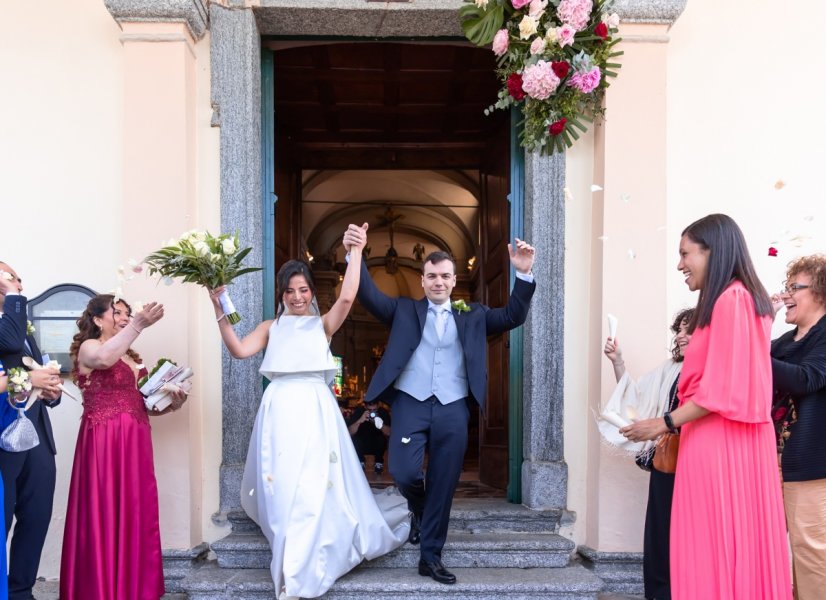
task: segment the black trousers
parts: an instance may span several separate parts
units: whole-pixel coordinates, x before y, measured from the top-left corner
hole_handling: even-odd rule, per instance
[[[9,600],[27,600],[32,597],[32,589],[35,583],[43,547],[51,518],[56,475],[55,457],[49,446],[40,416],[30,414],[41,442],[33,449],[22,452],[7,452],[0,450],[0,470],[2,474],[4,489],[4,515],[7,535],[11,528],[12,518],[17,518],[10,548],[8,581],[9,587]]]
[[[392,405],[393,417],[389,447],[390,471],[400,492],[407,499],[410,510],[421,515],[421,558],[429,562],[440,558],[446,538],[453,496],[460,476],[467,444],[467,430],[469,419],[469,410],[465,398],[443,406],[434,396],[421,402],[400,390]],[[422,473],[425,450],[430,454],[426,476]]]
[[[645,597],[648,599],[671,600],[670,577],[670,524],[675,475],[660,472],[652,468],[650,478],[648,500],[645,523],[643,568]]]
[[[387,449],[387,440],[384,435],[378,436],[361,436],[357,433],[352,439],[356,453],[360,462],[364,462],[365,455],[370,455],[375,457],[376,462],[382,462],[384,454]]]

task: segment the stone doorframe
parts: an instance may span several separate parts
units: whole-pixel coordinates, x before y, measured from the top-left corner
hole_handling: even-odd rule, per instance
[[[263,239],[260,111],[261,91],[260,40],[262,35],[301,37],[313,36],[374,39],[389,38],[462,38],[457,13],[462,0],[399,0],[387,2],[360,0],[227,0],[210,3],[206,0],[103,0],[118,22],[165,21],[184,22],[195,41],[201,38],[209,27],[212,83],[213,126],[220,127],[220,190],[222,231],[238,231],[241,239],[250,242]],[[549,158],[527,153],[525,157],[525,238],[536,246],[539,259],[534,270],[538,286],[524,331],[524,402],[522,492],[523,503],[533,509],[565,509],[568,478],[563,445],[564,366],[565,156]],[[256,360],[233,361],[223,349],[222,460],[220,483],[220,513],[240,508],[240,482],[261,388]],[[688,0],[618,0],[614,6],[624,22],[673,24]],[[251,316],[238,325],[239,336],[248,333],[263,311],[263,285],[260,277],[245,277],[234,284],[234,301],[241,314]],[[256,245],[249,256],[250,264],[261,264],[261,247]]]

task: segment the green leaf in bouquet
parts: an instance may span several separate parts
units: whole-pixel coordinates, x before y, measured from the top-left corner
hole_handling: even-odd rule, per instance
[[[478,46],[485,46],[492,42],[498,30],[502,28],[504,20],[504,4],[492,3],[487,9],[478,7],[474,4],[468,4],[458,9],[463,32],[467,39]]]

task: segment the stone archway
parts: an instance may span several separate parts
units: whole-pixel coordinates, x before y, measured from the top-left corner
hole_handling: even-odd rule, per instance
[[[238,230],[244,239],[261,239],[260,44],[260,35],[319,35],[426,38],[440,36],[461,37],[456,12],[461,3],[455,2],[435,8],[406,4],[395,7],[365,3],[364,7],[344,9],[298,6],[294,3],[266,2],[254,9],[234,10],[212,4],[210,12],[211,26],[212,95],[216,125],[221,127],[221,229]],[[534,299],[534,309],[525,326],[524,367],[524,409],[523,504],[536,509],[564,509],[567,495],[567,467],[563,458],[564,224],[564,155],[551,158],[528,155],[525,162],[525,237],[536,244],[540,259],[534,270],[540,286]],[[223,363],[223,461],[221,469],[221,513],[237,508],[247,441],[255,413],[250,403],[258,399],[259,378],[254,361],[232,362],[225,351]],[[248,314],[262,314],[262,281],[249,278],[239,283],[238,308]]]

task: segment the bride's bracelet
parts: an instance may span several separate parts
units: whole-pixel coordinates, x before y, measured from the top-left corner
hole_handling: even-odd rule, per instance
[[[129,325],[129,326],[139,334],[143,331],[142,330],[137,328],[130,320]]]

